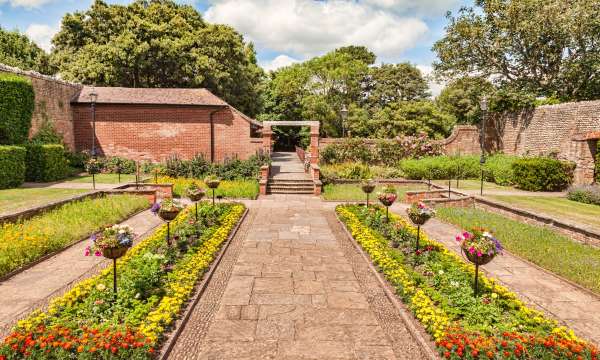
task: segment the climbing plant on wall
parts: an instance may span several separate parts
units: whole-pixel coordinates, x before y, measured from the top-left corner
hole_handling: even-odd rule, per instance
[[[20,144],[25,142],[28,138],[28,134],[31,127],[31,122],[34,106],[34,94],[32,85],[29,79],[13,74],[0,73],[0,144]]]

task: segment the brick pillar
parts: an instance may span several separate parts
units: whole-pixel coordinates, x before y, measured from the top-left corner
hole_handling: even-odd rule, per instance
[[[311,141],[310,146],[311,160],[311,164],[318,164],[319,160],[319,127],[317,126],[311,126],[310,135]]]
[[[594,140],[574,141],[575,148],[576,168],[574,174],[574,184],[578,185],[585,184],[585,185],[594,183],[594,178],[595,158],[594,160],[596,141],[598,140],[592,139]]]
[[[263,140],[263,148],[265,152],[270,154],[272,151],[272,131],[270,126],[266,127],[264,127],[262,132]]]

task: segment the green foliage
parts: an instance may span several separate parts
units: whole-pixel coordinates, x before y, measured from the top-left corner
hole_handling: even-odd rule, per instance
[[[517,160],[513,163],[512,167],[514,175],[513,179],[516,186],[521,189],[531,191],[558,191],[566,189],[573,182],[573,173],[575,168],[575,164],[571,162],[562,161],[550,158],[537,157],[535,158],[526,158]]]
[[[340,163],[329,165],[323,165],[320,167],[321,171],[321,179],[324,184],[336,183],[340,180],[356,180],[377,179],[400,178],[402,173],[397,169],[392,167],[365,165],[367,164],[347,162],[349,163]]]
[[[164,165],[162,173],[167,176],[175,178],[178,177],[191,177],[201,179],[208,175],[215,175],[224,180],[247,179],[257,179],[260,173],[260,167],[270,162],[269,156],[260,152],[246,160],[235,159],[227,159],[222,163],[211,163],[204,158],[202,154],[198,154],[190,160],[184,160],[174,156],[167,159]]]
[[[26,167],[26,178],[28,181],[41,182],[47,182],[59,180],[65,178],[69,175],[68,162],[65,156],[65,151],[63,145],[53,144],[27,144]]]
[[[84,169],[87,162],[90,158],[91,156],[88,151],[87,153],[86,151],[80,152],[73,152],[67,151],[65,155],[68,161],[69,165],[70,166],[74,168],[80,169]]]
[[[383,64],[369,69],[369,76],[365,78],[364,91],[368,95],[366,102],[369,107],[383,108],[392,103],[403,101],[420,100],[426,99],[430,96],[427,82],[417,67],[409,63],[401,63],[397,64]]]
[[[260,106],[259,86],[263,73],[257,63],[255,51],[252,44],[245,43],[242,36],[229,26],[207,24],[192,5],[180,5],[170,0],[153,1],[137,0],[128,5],[110,5],[102,1],[97,1],[86,11],[67,14],[63,18],[60,30],[53,40],[54,48],[52,59],[57,65],[63,78],[88,84],[131,87],[205,87],[237,108],[251,116],[259,112]]]
[[[44,120],[36,134],[30,139],[29,143],[42,144],[63,144],[63,137],[59,134],[57,132],[53,124],[48,118]]]
[[[430,138],[437,139],[443,139],[450,135],[452,129],[456,121],[454,117],[448,114],[438,107],[434,102],[424,100],[420,101],[406,101],[388,104],[389,106],[375,113],[370,124],[372,133],[377,138],[393,138],[398,135],[406,135],[415,136],[421,133],[426,133]]]
[[[119,222],[138,210],[148,207],[148,200],[142,196],[124,195],[116,195],[92,199],[87,199],[66,204],[57,209],[46,212],[31,219],[8,225],[0,229],[0,237],[4,240],[0,245],[0,277],[47,254],[61,249],[87,236],[105,226]]]
[[[583,203],[588,204],[600,205],[600,186],[596,185],[587,185],[583,186],[575,186],[568,189],[567,198],[571,200]]]
[[[26,167],[25,165],[26,149],[22,147],[14,146],[0,146],[0,189],[19,187],[24,182]]]
[[[41,73],[50,75],[55,73],[56,69],[50,65],[48,55],[39,47],[25,35],[15,31],[9,31],[5,30],[0,27],[0,63],[19,68],[23,70],[33,70]]]
[[[0,113],[2,117],[2,121],[0,121],[0,144],[23,144],[28,138],[29,131],[31,127],[31,119],[34,108],[34,94],[30,79],[16,75],[4,73],[0,73]]]
[[[438,180],[445,179],[453,179],[457,177],[464,179],[475,178],[480,176],[480,157],[475,155],[461,156],[445,156],[426,157],[421,159],[406,159],[401,161],[399,165],[400,169],[405,177],[409,179],[419,180],[424,179]]]
[[[499,185],[508,186],[514,184],[514,177],[512,165],[520,157],[501,154],[495,154],[486,158],[486,162],[484,166],[486,182],[487,181],[493,182]]]
[[[475,77],[466,77],[451,81],[441,92],[439,96],[436,98],[436,102],[441,109],[454,116],[458,124],[478,124],[481,120],[480,101],[484,95],[493,93],[494,89],[493,85],[488,81],[484,79]]]
[[[463,7],[456,16],[448,15],[449,22],[444,38],[435,43],[434,48],[439,60],[434,65],[437,74],[446,79],[469,76],[495,79],[496,83],[533,95],[555,96],[562,100],[576,100],[595,99],[600,96],[600,80],[597,76],[600,56],[600,43],[598,39],[600,9],[596,1],[578,0],[566,2],[562,0],[492,0],[475,2],[475,7]]]

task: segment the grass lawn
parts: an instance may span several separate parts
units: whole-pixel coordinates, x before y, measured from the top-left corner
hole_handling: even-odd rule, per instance
[[[79,194],[88,192],[91,190],[79,189],[64,189],[42,188],[16,188],[12,189],[8,189],[0,190],[0,214],[6,214],[28,209],[33,207],[60,200]]]
[[[149,207],[149,202],[145,197],[132,195],[115,195],[91,199],[87,199],[66,204],[58,208],[27,220],[4,224],[0,229],[0,276],[8,273],[38,259],[46,254],[59,250],[108,225],[120,222],[139,210]]]
[[[326,200],[351,201],[366,201],[366,196],[363,192],[359,184],[328,184],[323,187],[323,192],[322,197]],[[426,190],[428,187],[421,184],[408,184],[406,185],[396,185],[395,187],[398,193],[398,197],[399,201],[403,201],[407,191]],[[370,200],[376,201],[377,192],[381,191],[384,186],[381,185],[376,187],[375,191],[370,195]]]
[[[451,185],[452,189],[465,190],[480,190],[481,184],[480,180],[473,179],[463,180],[459,180],[459,185],[460,186],[456,187],[456,181],[454,178]],[[491,190],[514,191],[520,191],[513,187],[507,186],[503,186],[490,182],[484,182],[484,195],[486,190]],[[448,180],[435,180],[431,182],[441,186],[448,188]]]
[[[119,183],[117,174],[96,174],[95,179],[97,183],[111,184],[115,184]],[[78,183],[89,183],[91,184],[93,180],[91,175],[81,175],[79,176],[73,177],[65,180],[65,182]],[[121,174],[121,183],[135,182],[135,175],[131,174]],[[142,174],[142,180],[144,177]]]
[[[521,209],[544,213],[559,220],[563,219],[567,221],[572,221],[589,225],[600,228],[600,206],[596,205],[580,203],[565,198],[551,197],[521,196],[499,196],[489,196],[489,197],[515,206]]]
[[[595,292],[600,294],[600,249],[584,245],[571,240],[567,237],[549,229],[537,226],[525,224],[484,210],[469,208],[437,208],[437,217],[443,220],[456,225],[464,229],[475,227],[484,227],[493,231],[496,236],[502,243],[507,250],[548,270],[562,276]]]

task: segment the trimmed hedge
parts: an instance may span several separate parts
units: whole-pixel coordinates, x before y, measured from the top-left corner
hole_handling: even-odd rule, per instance
[[[582,185],[572,187],[568,190],[567,197],[570,200],[579,202],[587,204],[600,205],[600,186],[596,185]]]
[[[501,154],[496,154],[487,158],[484,167],[486,180],[503,186],[509,186],[514,184],[514,175],[512,167],[513,163],[519,159],[520,157]]]
[[[26,162],[27,166],[26,177],[27,181],[44,182],[54,181],[66,178],[69,174],[68,160],[65,155],[65,151],[63,145],[53,144],[29,144],[27,148]]]
[[[14,146],[0,146],[0,189],[12,188],[20,186],[24,182],[25,178],[26,166],[25,167],[26,150],[24,147]]]
[[[26,142],[28,138],[34,106],[34,91],[30,80],[24,77],[12,74],[0,73],[0,112],[1,116],[0,127],[0,144],[20,144]]]
[[[560,191],[566,189],[572,183],[575,164],[571,162],[557,160],[551,158],[535,157],[520,159],[515,161],[512,166],[514,176],[513,179],[516,186],[521,189],[531,191]]]
[[[427,179],[436,180],[449,179],[459,177],[462,179],[475,178],[480,175],[480,160],[479,156],[473,155],[467,156],[445,156],[427,157],[420,159],[410,159],[402,160],[399,166],[405,178],[416,180]]]

